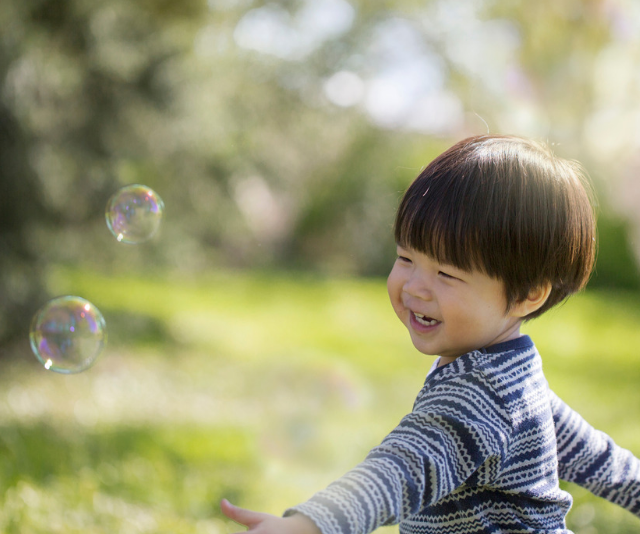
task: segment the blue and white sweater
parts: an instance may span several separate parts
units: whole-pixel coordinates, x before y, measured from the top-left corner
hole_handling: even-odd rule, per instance
[[[582,486],[640,516],[640,461],[628,451],[619,447],[605,434],[594,429],[550,391],[543,373],[539,354],[528,335],[484,349],[471,352],[430,373],[415,402],[413,410],[359,465],[306,502],[286,511],[285,516],[297,512],[310,517],[324,534],[366,534],[381,526],[399,523],[400,534],[467,534],[511,533],[567,534],[565,517],[572,503],[571,496],[559,488],[559,477]]]

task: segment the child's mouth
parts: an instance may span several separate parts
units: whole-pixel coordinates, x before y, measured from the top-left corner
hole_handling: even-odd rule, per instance
[[[440,322],[440,321],[437,320],[423,315],[415,312],[412,312],[413,315],[416,321],[420,324],[424,326],[434,326]]]

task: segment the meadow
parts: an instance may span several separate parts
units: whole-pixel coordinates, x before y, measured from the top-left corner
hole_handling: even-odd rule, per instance
[[[226,272],[200,278],[126,275],[112,276],[74,269],[56,269],[49,274],[51,295],[76,294],[91,300],[106,316],[109,338],[103,357],[88,371],[75,375],[60,375],[44,370],[29,352],[26,342],[2,360],[0,372],[0,532],[8,534],[83,533],[229,534],[237,528],[222,517],[217,504],[223,496],[242,506],[279,514],[288,506],[302,501],[361,460],[409,410],[433,360],[416,352],[387,302],[384,280],[326,279],[304,275]],[[637,294],[586,292],[523,328],[537,342],[550,386],[595,426],[611,434],[619,444],[640,455],[640,304]],[[640,519],[572,485],[564,485],[575,497],[568,524],[576,534],[630,534],[640,532]],[[379,531],[397,532],[397,527],[387,527]]]

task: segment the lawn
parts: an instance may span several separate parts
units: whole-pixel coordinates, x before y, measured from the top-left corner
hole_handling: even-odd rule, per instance
[[[407,413],[433,359],[417,354],[388,304],[383,280],[320,279],[304,275],[219,273],[199,279],[100,275],[94,272],[61,269],[50,273],[51,294],[76,294],[92,301],[105,314],[109,337],[106,351],[96,365],[82,374],[63,376],[42,369],[24,345],[15,357],[3,358],[0,393],[0,533],[92,533],[227,534],[236,531],[218,512],[218,502],[224,495],[237,504],[279,514],[289,505],[300,502],[357,463]],[[640,361],[634,348],[640,345],[640,305],[636,295],[587,292],[525,327],[540,348],[550,386],[591,423],[611,434],[618,443],[640,455]],[[576,498],[568,522],[576,534],[628,534],[640,532],[640,519],[573,486],[565,486]]]

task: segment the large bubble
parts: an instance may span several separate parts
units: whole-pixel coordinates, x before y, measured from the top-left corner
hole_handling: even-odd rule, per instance
[[[46,369],[60,373],[68,374],[81,372],[93,365],[101,353],[106,342],[106,326],[102,313],[90,302],[78,296],[62,296],[54,299],[45,304],[34,316],[30,332],[30,342],[33,352]]]
[[[117,191],[109,200],[106,207],[105,215],[108,228],[120,243],[137,244],[145,241],[152,237],[158,229],[163,215],[164,203],[157,193],[147,186],[139,184],[132,184]]]

